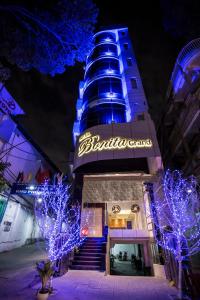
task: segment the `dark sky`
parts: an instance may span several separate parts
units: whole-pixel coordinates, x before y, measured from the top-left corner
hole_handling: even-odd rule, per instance
[[[18,118],[20,122],[31,136],[57,165],[64,170],[66,169],[69,152],[72,147],[72,137],[71,133],[75,116],[75,105],[78,94],[78,85],[83,76],[82,65],[69,68],[64,74],[53,77],[42,75],[35,71],[25,72],[16,69],[13,74],[7,85],[10,92],[21,106],[27,115]],[[100,8],[98,26],[117,24],[123,24],[128,26],[136,56],[144,87],[151,113],[156,123],[159,117],[161,105],[163,103],[170,77],[176,57],[181,48],[181,43],[171,37],[164,29],[162,25],[162,18],[159,1],[130,1],[125,0],[121,1],[98,0],[94,2]]]

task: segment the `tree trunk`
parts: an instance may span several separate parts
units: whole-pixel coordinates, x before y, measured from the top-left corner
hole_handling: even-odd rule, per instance
[[[178,263],[178,299],[182,299],[182,260],[179,260]]]

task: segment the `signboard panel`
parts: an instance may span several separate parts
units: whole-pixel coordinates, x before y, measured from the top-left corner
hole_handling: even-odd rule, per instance
[[[13,98],[4,86],[0,82],[0,109],[6,114],[11,115],[15,115],[24,114],[24,112]]]
[[[82,134],[77,141],[74,160],[74,169],[75,169],[84,164],[95,161],[120,159],[135,158],[153,157],[160,156],[160,153],[156,137],[155,130],[153,123],[149,117],[147,120],[136,120],[130,123],[114,124],[116,123],[111,124],[101,125],[90,128],[84,132]]]

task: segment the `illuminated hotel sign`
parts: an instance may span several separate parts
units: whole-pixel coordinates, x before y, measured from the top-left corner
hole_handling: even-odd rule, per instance
[[[96,135],[92,136],[90,132],[87,132],[79,138],[78,156],[80,157],[91,152],[94,152],[106,150],[120,150],[125,149],[146,148],[150,148],[154,145],[153,144],[151,139],[133,139],[121,137],[117,136],[118,137],[112,137],[106,140],[101,140],[100,135]]]

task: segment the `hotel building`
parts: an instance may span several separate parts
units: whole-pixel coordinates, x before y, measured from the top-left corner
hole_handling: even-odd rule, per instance
[[[142,266],[137,273],[127,271],[127,275],[138,275],[140,270],[145,270],[147,275],[164,276],[164,270],[160,263],[158,248],[154,238],[152,221],[150,215],[150,201],[153,201],[152,192],[156,176],[162,168],[162,162],[156,135],[154,124],[148,112],[148,105],[143,88],[135,56],[128,31],[126,27],[101,30],[94,35],[94,47],[87,58],[84,79],[80,84],[79,95],[77,102],[77,119],[75,123],[73,132],[75,148],[73,171],[75,175],[75,180],[81,196],[82,210],[82,225],[87,218],[87,226],[84,230],[84,234],[91,238],[86,247],[88,254],[80,253],[73,262],[73,268],[79,269],[101,269],[97,256],[92,262],[92,252],[102,237],[106,235],[106,260],[105,267],[108,274],[120,274],[120,264],[131,262],[136,256]],[[74,191],[77,196],[78,191]]]

